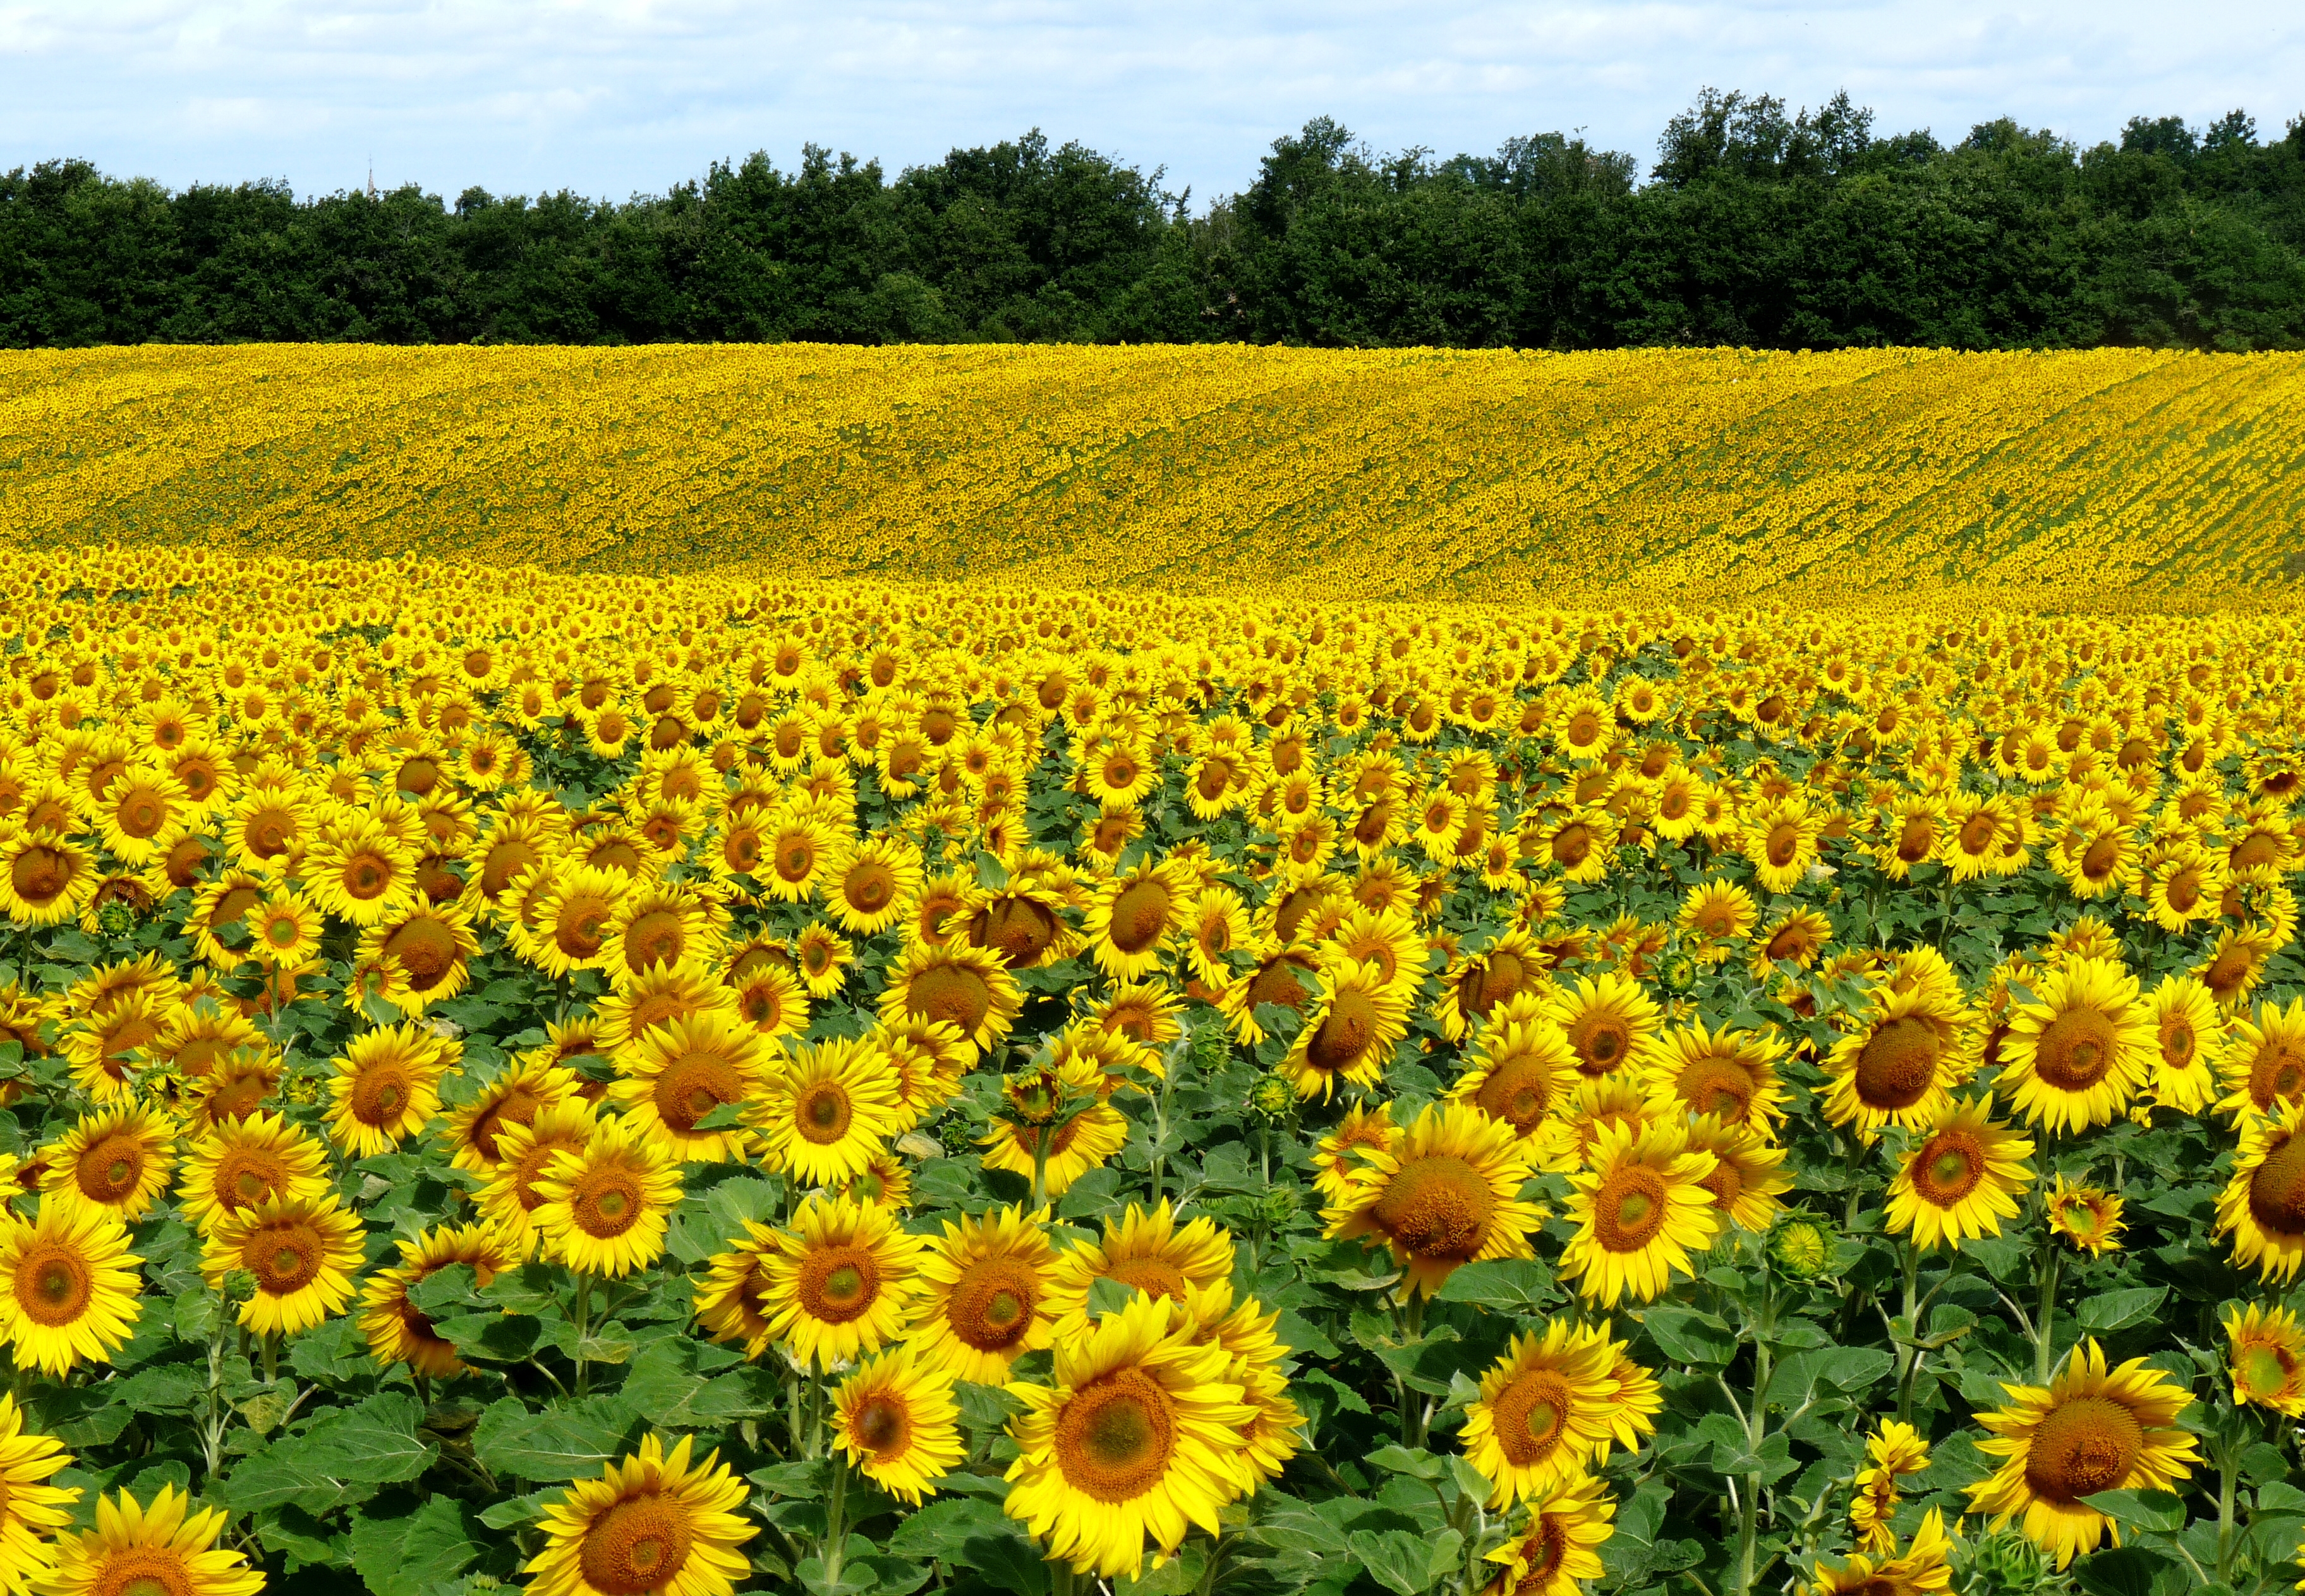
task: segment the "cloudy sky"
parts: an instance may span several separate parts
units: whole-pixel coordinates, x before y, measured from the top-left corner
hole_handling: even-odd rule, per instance
[[[1844,87],[1889,130],[1926,125],[1949,140],[2003,113],[2090,142],[2114,134],[2131,115],[2181,115],[2199,123],[2238,106],[2274,133],[2305,108],[2305,8],[2290,0],[2237,0],[2191,13],[2142,0],[1779,0],[1774,4],[1311,0],[0,0],[0,169],[68,154],[173,184],[278,175],[305,194],[359,185],[371,158],[379,186],[412,181],[449,196],[473,183],[502,194],[564,187],[600,197],[657,191],[719,158],[761,149],[788,167],[808,140],[902,166],[1037,127],[1167,173],[1202,201],[1246,183],[1269,141],[1315,115],[1332,115],[1376,147],[1487,151],[1514,133],[1572,129],[1648,160],[1663,122],[1704,85],[1774,92],[1800,106]]]

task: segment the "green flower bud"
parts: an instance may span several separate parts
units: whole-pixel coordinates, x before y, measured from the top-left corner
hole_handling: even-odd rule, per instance
[[[223,1278],[223,1290],[229,1300],[236,1303],[245,1303],[253,1298],[257,1292],[259,1284],[256,1276],[249,1270],[236,1269],[227,1272]]]
[[[1820,1278],[1832,1265],[1837,1250],[1837,1236],[1831,1224],[1812,1215],[1797,1213],[1785,1216],[1769,1239],[1770,1259],[1785,1275],[1800,1280]]]
[[[1287,1118],[1295,1109],[1297,1100],[1297,1090],[1289,1080],[1277,1074],[1267,1074],[1259,1078],[1251,1093],[1248,1106],[1255,1114],[1268,1121],[1277,1122]]]
[[[1667,989],[1676,993],[1686,993],[1695,985],[1697,970],[1697,962],[1686,953],[1674,953],[1663,957],[1659,965],[1660,979]]]

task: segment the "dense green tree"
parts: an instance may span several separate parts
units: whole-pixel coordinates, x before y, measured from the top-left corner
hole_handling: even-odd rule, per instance
[[[1845,95],[1797,112],[1775,97],[1706,89],[1666,127],[1645,183],[1634,157],[1553,132],[1511,139],[1492,156],[1373,152],[1327,117],[1274,141],[1249,185],[1195,214],[1161,178],[1038,132],[897,173],[812,144],[791,172],[759,154],[625,203],[464,191],[452,206],[415,188],[298,200],[276,181],[169,191],[56,160],[0,175],[0,346],[260,340],[609,344],[660,341],[1276,341],[1349,346],[1419,344],[1575,348],[1680,342],[1824,348],[1896,343],[1981,348],[2128,344],[2233,350],[2305,347],[2305,117],[2269,138],[2241,110],[2199,129],[2178,118],[2132,118],[2117,140],[2088,149],[2004,118],[1948,147],[1923,132],[1884,136]]]

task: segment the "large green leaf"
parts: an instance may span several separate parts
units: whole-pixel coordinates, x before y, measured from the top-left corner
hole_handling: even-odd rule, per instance
[[[494,1473],[532,1481],[562,1481],[598,1475],[607,1463],[628,1451],[627,1442],[642,1425],[631,1407],[618,1396],[601,1396],[549,1405],[541,1411],[532,1411],[517,1398],[500,1399],[484,1413],[472,1435],[474,1456]]]

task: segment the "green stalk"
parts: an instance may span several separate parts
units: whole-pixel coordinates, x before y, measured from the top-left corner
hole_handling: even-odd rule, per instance
[[[822,1552],[827,1584],[838,1586],[845,1557],[845,1505],[849,1469],[846,1459],[836,1457],[833,1463],[833,1476],[828,1505],[828,1527]]]
[[[1037,1214],[1045,1202],[1047,1161],[1052,1135],[1049,1126],[1036,1127],[1033,1168],[1027,1212]]]
[[[2046,1236],[2041,1269],[2037,1318],[2036,1322],[2037,1383],[2046,1387],[2051,1378],[2053,1364],[2054,1294],[2061,1267],[2054,1232]]]
[[[574,1384],[576,1394],[583,1396],[588,1390],[589,1371],[584,1348],[589,1334],[589,1318],[592,1281],[589,1272],[579,1272],[576,1277],[577,1286],[571,1317],[575,1331],[574,1361]]]

